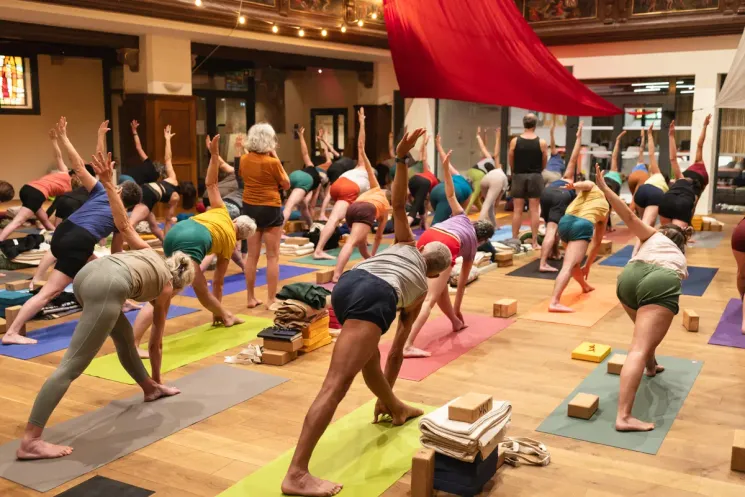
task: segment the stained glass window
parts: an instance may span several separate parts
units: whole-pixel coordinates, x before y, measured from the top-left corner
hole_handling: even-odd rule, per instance
[[[29,59],[21,56],[5,55],[0,54],[0,108],[12,110],[33,109],[33,96],[31,90],[31,84],[30,63]]]

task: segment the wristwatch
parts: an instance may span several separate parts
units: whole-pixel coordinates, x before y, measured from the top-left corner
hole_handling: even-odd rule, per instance
[[[405,164],[406,162],[406,158],[401,158],[397,156],[395,159],[396,164],[397,163],[400,163]]]

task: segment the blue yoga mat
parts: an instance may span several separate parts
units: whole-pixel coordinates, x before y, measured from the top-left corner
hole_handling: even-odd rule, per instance
[[[512,238],[512,225],[505,225],[497,229],[491,239],[491,241],[498,241],[496,242],[507,240]]]
[[[682,282],[682,291],[683,295],[696,296],[703,296],[703,295],[718,271],[718,268],[710,268],[704,267],[688,266],[689,277]]]
[[[224,281],[223,292],[223,296],[231,295],[246,290],[245,274],[239,273],[238,274],[227,276]],[[289,279],[309,273],[317,271],[317,268],[308,268],[304,267],[280,265],[280,280]],[[266,285],[266,267],[259,269],[256,275],[255,287]],[[192,287],[188,287],[182,293],[183,296],[195,298],[196,295]],[[213,288],[211,279],[208,283],[209,289]]]
[[[38,344],[28,345],[4,345],[0,344],[0,355],[20,359],[26,360],[52,353],[67,348],[79,320],[73,320],[33,331],[28,333],[29,337],[38,340]],[[168,312],[167,319],[171,319],[190,314],[199,310],[175,305],[171,305]],[[130,311],[125,314],[130,323],[134,323],[136,316],[139,311]]]
[[[599,264],[603,266],[624,267],[628,263],[632,256],[633,249],[633,245],[627,245],[620,250],[615,253],[604,260]]]

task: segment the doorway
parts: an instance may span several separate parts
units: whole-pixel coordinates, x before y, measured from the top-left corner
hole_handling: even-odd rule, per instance
[[[344,155],[347,131],[348,119],[348,108],[318,108],[310,110],[311,134],[315,143],[319,131],[324,130],[328,142],[342,155]],[[313,153],[317,156],[321,155],[320,148],[316,146]]]

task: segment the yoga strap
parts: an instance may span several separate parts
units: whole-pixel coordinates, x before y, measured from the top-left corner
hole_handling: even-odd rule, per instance
[[[261,364],[262,362],[261,355],[262,357],[262,351],[261,346],[249,344],[247,348],[244,348],[237,356],[226,356],[224,362],[234,364],[248,365],[249,364]]]
[[[522,437],[517,437],[513,438],[509,437],[499,444],[498,450],[505,452],[505,463],[515,466],[522,464],[537,466],[546,466],[550,464],[550,453],[545,445],[535,440]]]

